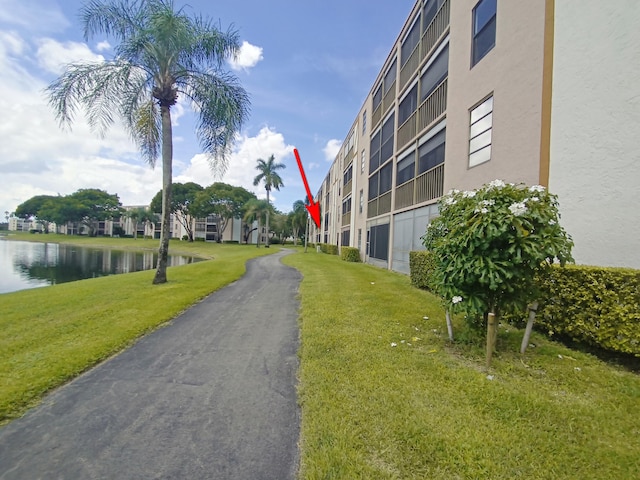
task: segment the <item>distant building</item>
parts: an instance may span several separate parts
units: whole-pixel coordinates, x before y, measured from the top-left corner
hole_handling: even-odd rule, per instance
[[[637,145],[640,129],[640,64],[638,60],[640,3],[634,0],[603,2],[592,0],[418,0],[411,11],[315,198],[322,205],[322,225],[313,231],[315,241],[357,247],[365,261],[401,272],[409,272],[409,251],[423,249],[420,239],[429,223],[438,213],[437,200],[450,189],[474,189],[494,179],[544,185],[559,197],[563,225],[575,241],[574,256],[577,263],[640,268],[640,217],[639,210],[640,156]]]

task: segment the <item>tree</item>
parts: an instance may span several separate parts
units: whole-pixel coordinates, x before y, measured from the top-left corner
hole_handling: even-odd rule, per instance
[[[273,220],[271,223],[271,229],[278,238],[283,245],[286,238],[292,235],[292,231],[288,216],[276,210],[274,211]]]
[[[242,187],[237,187],[221,182],[217,182],[197,193],[192,210],[193,214],[199,218],[205,217],[209,215],[215,215],[217,219],[219,239],[221,238],[229,222],[233,218],[243,219],[247,203],[252,199],[256,199],[255,195]]]
[[[51,222],[44,218],[40,213],[47,201],[48,201],[55,197],[48,195],[37,195],[29,199],[16,207],[15,216],[25,219],[33,219],[41,223],[44,229],[44,234],[49,233],[49,225]],[[8,221],[8,214],[7,219]]]
[[[571,251],[573,243],[559,223],[559,218],[557,197],[549,193],[544,187],[509,184],[496,180],[476,190],[462,192],[454,190],[440,199],[440,215],[429,226],[423,238],[425,247],[434,253],[436,288],[447,304],[466,311],[468,319],[484,318],[488,325],[487,360],[489,365],[495,342],[494,326],[497,322],[501,312],[511,308],[522,309],[530,302],[535,301],[537,293],[536,276],[541,275],[557,260],[562,265],[572,260]]]
[[[169,242],[172,193],[172,172],[173,152],[171,110],[181,96],[191,103],[198,117],[196,132],[202,148],[209,158],[212,168],[225,169],[228,149],[247,115],[249,102],[247,94],[234,77],[224,70],[225,60],[239,52],[239,36],[234,30],[222,32],[209,20],[200,16],[188,16],[183,9],[175,10],[173,0],[107,1],[94,0],[85,4],[81,11],[85,40],[102,34],[113,37],[117,43],[113,59],[98,63],[76,63],[68,66],[63,74],[48,87],[49,100],[61,124],[70,125],[79,107],[85,111],[90,125],[101,133],[105,132],[116,116],[121,117],[146,161],[153,167],[161,152],[163,173],[162,226],[157,267],[153,283],[165,283]]]
[[[294,240],[294,245],[298,244],[297,243],[297,239],[301,237],[302,233],[300,232],[305,228],[308,214],[305,208],[305,203],[301,200],[296,200],[293,205],[293,211],[289,213],[288,218],[291,227],[292,233]]]
[[[99,222],[111,219],[121,216],[122,212],[122,207],[117,194],[110,194],[105,191],[97,189],[81,189],[76,192],[68,196],[70,200],[74,201],[77,208],[79,209],[75,217],[80,216],[79,221],[87,227],[89,236],[96,236]]]
[[[279,191],[280,187],[284,186],[281,178],[277,172],[277,170],[287,168],[283,163],[276,163],[274,155],[271,155],[266,162],[262,159],[258,159],[256,169],[260,172],[254,179],[253,183],[256,187],[260,182],[264,183],[267,196],[266,202],[270,205],[270,192],[272,188]],[[265,247],[269,248],[269,211],[267,210],[266,223],[267,239]]]
[[[247,228],[245,235],[245,243],[248,243],[248,238],[250,233],[255,230],[258,230],[258,235],[257,246],[259,246],[260,240],[260,222],[268,217],[271,207],[269,203],[264,200],[253,199],[246,203],[244,219],[247,224],[253,223],[255,220],[257,223],[257,228]]]
[[[194,213],[192,209],[197,194],[203,190],[203,187],[193,182],[188,182],[184,184],[175,182],[172,186],[172,198],[170,204],[170,213],[174,214],[176,219],[183,227],[187,233],[188,239],[192,243],[194,236],[192,221],[195,217]],[[162,211],[163,207],[163,192],[161,189],[154,197],[151,202],[150,208],[154,212]]]

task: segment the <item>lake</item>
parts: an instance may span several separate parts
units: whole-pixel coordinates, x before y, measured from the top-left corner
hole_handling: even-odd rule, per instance
[[[26,289],[109,275],[127,273],[144,270],[156,269],[157,251],[124,251],[63,244],[0,240],[0,294]],[[174,266],[188,264],[203,260],[198,258],[178,255],[169,255],[168,266]]]

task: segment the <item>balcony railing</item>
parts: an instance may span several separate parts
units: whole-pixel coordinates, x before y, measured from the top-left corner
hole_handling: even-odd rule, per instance
[[[435,45],[449,26],[450,20],[450,0],[445,0],[430,24],[425,31],[421,39],[420,58],[420,63],[427,57]]]
[[[417,112],[414,112],[400,127],[398,130],[397,141],[397,150],[399,151],[407,144],[416,136]]]
[[[419,132],[423,130],[441,116],[446,111],[447,97],[447,79],[445,79],[420,106],[418,110],[419,119],[418,124],[418,130]]]
[[[372,115],[372,126],[371,124],[372,131],[378,123],[379,123],[382,117],[382,105],[380,104],[374,111]]]
[[[384,96],[383,101],[383,112],[386,112],[389,108],[394,102],[396,94],[395,90],[396,84],[395,79],[391,86],[387,92]]]
[[[390,191],[378,197],[378,210],[377,214],[380,215],[391,211],[391,201],[392,195]]]
[[[420,61],[420,43],[418,43],[414,49],[410,56],[402,68],[400,72],[400,82],[399,87],[400,91],[401,91],[416,71],[419,65]]]
[[[402,208],[410,206],[414,204],[414,200],[415,178],[409,181],[396,188],[395,195],[395,210]]]
[[[342,196],[343,198],[351,194],[352,186],[352,180],[351,180],[343,187]]]
[[[344,227],[345,226],[350,225],[351,221],[351,212],[348,212],[342,215],[342,221],[341,225]]]
[[[378,212],[378,198],[369,201],[367,207],[367,218],[371,218],[377,216]]]
[[[444,164],[441,164],[422,174],[416,178],[416,203],[419,203],[435,199],[443,195],[444,175]]]

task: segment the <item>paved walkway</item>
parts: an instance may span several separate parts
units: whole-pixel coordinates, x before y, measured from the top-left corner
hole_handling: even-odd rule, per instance
[[[43,403],[22,418],[0,428],[0,479],[187,479],[282,480],[295,478],[298,462],[299,413],[296,399],[298,287],[301,277],[297,271],[282,264],[279,260],[287,253],[281,252],[249,261],[246,275],[235,283],[213,294],[178,317],[170,325],[143,338],[131,348],[98,366],[47,397]]]

